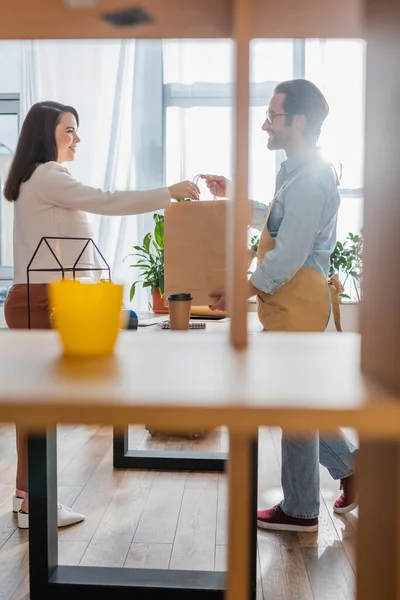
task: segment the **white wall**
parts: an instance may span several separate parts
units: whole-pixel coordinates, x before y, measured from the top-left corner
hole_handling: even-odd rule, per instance
[[[359,315],[360,305],[357,303],[340,303],[341,325],[343,332],[359,332]],[[331,313],[330,320],[326,331],[336,331],[334,322],[333,313]]]

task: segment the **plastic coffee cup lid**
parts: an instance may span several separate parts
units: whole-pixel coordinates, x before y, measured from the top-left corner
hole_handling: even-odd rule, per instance
[[[169,301],[186,301],[191,300],[193,299],[190,293],[179,293],[175,294],[170,294],[167,299]]]

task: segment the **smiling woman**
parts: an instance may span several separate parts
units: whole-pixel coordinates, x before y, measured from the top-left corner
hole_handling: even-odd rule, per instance
[[[60,163],[73,160],[74,156],[67,148],[73,144],[73,136],[71,132],[77,130],[79,123],[79,117],[75,108],[54,102],[48,101],[35,104],[30,110],[25,120],[19,139],[15,156],[5,185],[4,196],[10,201],[15,201],[19,198],[21,183],[28,181],[39,164],[54,161]]]
[[[55,130],[55,136],[57,148],[57,162],[65,162],[73,160],[76,150],[76,145],[81,141],[78,135],[78,116],[73,114],[72,112],[64,112]]]
[[[65,268],[71,268],[83,249],[85,241],[67,238],[92,238],[92,233],[87,213],[110,215],[127,215],[144,213],[168,207],[172,198],[187,197],[198,200],[198,189],[192,182],[186,181],[172,186],[145,191],[120,191],[110,192],[85,185],[74,179],[61,163],[73,161],[80,138],[77,133],[79,122],[78,112],[72,107],[49,101],[35,104],[29,111],[22,127],[16,151],[6,183],[4,193],[6,199],[15,203],[14,220],[14,285],[10,290],[5,303],[5,318],[9,329],[28,328],[28,312],[27,267],[36,248],[42,237],[53,237],[53,251],[59,262]],[[48,272],[55,265],[48,262],[50,255],[37,253],[34,266],[38,271],[32,273],[30,289],[30,307],[31,327],[37,329],[47,329],[51,327],[47,285],[51,281],[59,278],[59,272]],[[22,512],[18,513],[19,527],[28,528],[27,503],[27,439],[25,433],[18,431],[18,461],[15,506],[22,505]],[[85,250],[77,266],[86,270],[80,272],[81,276],[94,278],[93,268],[97,267],[96,257],[91,251]],[[62,526],[81,521],[84,517],[60,506],[58,516],[58,525]]]

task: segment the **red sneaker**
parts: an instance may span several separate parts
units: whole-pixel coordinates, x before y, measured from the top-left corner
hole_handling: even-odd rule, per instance
[[[296,518],[288,515],[281,509],[280,504],[270,509],[257,511],[257,526],[263,529],[270,530],[301,532],[314,532],[318,530],[318,517],[314,518]]]
[[[355,474],[353,474],[345,478],[341,479],[340,488],[343,492],[334,504],[333,511],[339,514],[344,514],[353,510],[358,506],[357,491],[356,485]]]

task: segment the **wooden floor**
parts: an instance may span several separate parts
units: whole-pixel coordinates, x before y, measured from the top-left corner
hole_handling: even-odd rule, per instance
[[[180,569],[223,570],[226,562],[226,480],[223,474],[180,474],[112,470],[112,430],[106,427],[59,427],[58,437],[59,500],[86,514],[87,521],[59,532],[60,563],[99,566],[132,566]],[[258,600],[353,600],[355,592],[355,535],[357,520],[356,512],[344,518],[332,514],[332,505],[339,492],[338,482],[333,481],[326,470],[321,468],[321,507],[319,534],[270,533],[258,532]],[[28,580],[27,531],[18,530],[17,520],[11,511],[11,500],[15,483],[15,445],[14,428],[2,426],[0,430],[0,600],[27,600],[29,596]],[[281,499],[280,482],[280,430],[263,429],[260,434],[259,507],[270,506]],[[131,427],[129,447],[172,448],[192,447],[212,450],[227,449],[226,432],[214,432],[207,440],[190,442],[163,441],[150,438],[143,427]]]

